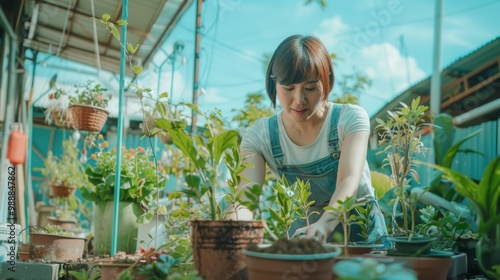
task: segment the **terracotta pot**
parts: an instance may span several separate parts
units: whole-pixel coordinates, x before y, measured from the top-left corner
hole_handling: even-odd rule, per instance
[[[75,186],[67,186],[59,184],[53,183],[50,186],[50,188],[49,197],[53,198],[54,197],[67,197],[71,195],[75,192],[76,188]]]
[[[267,253],[244,250],[248,266],[248,272],[249,280],[291,279],[328,280],[333,278],[332,268],[336,259],[341,253],[340,247],[333,245],[323,245],[328,248],[329,253],[307,254],[279,254]]]
[[[242,250],[250,243],[260,244],[263,240],[263,223],[259,221],[211,221],[191,220],[190,224],[192,228],[192,241],[193,251],[194,269],[198,271],[201,277],[208,280],[213,279],[247,279],[246,261]]]
[[[334,244],[338,246],[342,249],[342,256],[360,256],[371,253],[374,250],[385,248],[383,244],[349,244],[347,248],[347,255],[343,244],[337,243]]]
[[[444,258],[437,258],[415,257],[395,257],[395,262],[404,262],[406,267],[412,269],[417,272],[417,276],[419,280],[446,280],[448,272],[451,268],[452,260],[450,257]]]
[[[84,247],[86,239],[77,237],[70,237],[44,233],[30,233],[30,248],[29,250],[31,259],[41,259],[48,262],[62,262],[75,261],[83,256]]]
[[[67,220],[59,219],[56,217],[55,217],[51,216],[53,217],[48,217],[48,224],[57,225],[63,229],[63,230],[72,232],[76,230],[76,222],[72,220]]]
[[[30,258],[30,253],[28,252],[18,252],[18,259],[22,261],[27,260],[31,259]]]
[[[118,277],[125,269],[129,268],[132,264],[126,263],[100,263],[99,266],[101,269],[101,279],[112,280],[118,279]],[[145,276],[135,276],[134,274],[134,279],[143,280],[141,279],[146,279]]]

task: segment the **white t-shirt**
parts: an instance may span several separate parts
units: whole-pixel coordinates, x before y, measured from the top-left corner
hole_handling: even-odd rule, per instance
[[[290,140],[284,128],[280,113],[278,113],[278,123],[281,148],[284,156],[284,165],[296,165],[309,163],[320,159],[330,155],[328,144],[328,137],[331,120],[331,116],[333,103],[328,103],[328,113],[318,136],[312,144],[305,146],[301,146],[297,145]],[[269,132],[269,117],[257,120],[252,126],[248,128],[243,137],[241,145],[241,151],[249,151],[262,156],[266,162],[273,174],[278,178],[277,166],[272,154]],[[348,104],[344,104],[341,110],[337,127],[338,131],[339,143],[341,150],[345,137],[351,133],[362,131],[370,132],[370,122],[367,112],[360,106]],[[360,193],[366,195],[367,190],[372,197],[374,192],[371,184],[370,171],[366,160],[358,191],[358,198]]]

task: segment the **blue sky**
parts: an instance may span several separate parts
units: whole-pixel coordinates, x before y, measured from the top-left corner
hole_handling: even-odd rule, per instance
[[[393,98],[409,86],[432,74],[435,1],[388,0],[328,1],[325,10],[316,3],[305,5],[305,0],[217,0],[204,1],[202,15],[202,33],[200,61],[199,82],[205,93],[199,99],[202,110],[221,109],[224,116],[228,118],[232,116],[231,108],[242,108],[247,93],[264,91],[264,66],[262,62],[264,52],[270,55],[281,41],[292,34],[314,35],[322,39],[328,50],[340,57],[334,69],[338,80],[344,75],[357,71],[363,72],[373,80],[372,86],[360,96],[360,104],[372,115]],[[442,50],[441,65],[445,67],[461,57],[466,55],[500,35],[500,1],[486,0],[467,1],[463,0],[443,0]],[[190,102],[192,98],[194,52],[195,2],[185,14],[154,59],[154,63],[147,67],[140,81],[141,85],[156,88],[160,76],[160,92],[170,91],[171,71],[169,66],[164,66],[159,74],[157,68],[171,51],[174,41],[182,40],[185,44],[184,55],[186,64],[182,64],[180,58],[175,62],[173,100]],[[119,87],[112,78],[102,82],[109,87]],[[126,106],[132,115],[137,106]],[[116,97],[110,106],[112,113],[117,101]],[[129,19],[134,16],[130,10]]]

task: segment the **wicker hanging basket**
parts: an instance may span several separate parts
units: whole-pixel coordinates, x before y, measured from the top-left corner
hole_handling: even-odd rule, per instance
[[[68,112],[71,125],[74,129],[92,132],[100,132],[107,120],[109,113],[110,112],[99,107],[84,105],[72,105],[68,108]]]

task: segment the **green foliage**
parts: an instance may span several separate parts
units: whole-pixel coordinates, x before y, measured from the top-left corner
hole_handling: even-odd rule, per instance
[[[368,211],[368,220],[358,217],[351,211],[357,208],[361,208],[358,210],[363,213],[367,211],[360,209],[369,201],[365,199],[358,200],[355,196],[351,196],[343,200],[337,200],[338,207],[334,207],[329,205],[325,207],[325,211],[333,211],[333,219],[339,220],[342,225],[344,234],[344,247],[348,247],[348,238],[350,234],[350,228],[352,224],[356,223],[361,225],[362,223],[365,228],[369,229],[369,225],[366,221],[370,221]],[[365,236],[369,235],[366,231]],[[345,251],[347,255],[347,250],[345,250]]]
[[[413,270],[403,267],[403,263],[389,263],[391,264],[382,263],[373,258],[362,258],[358,258],[342,260],[336,263],[333,269],[339,280],[413,280],[417,279],[416,273]]]
[[[270,116],[274,114],[274,111],[269,105],[267,106],[263,104],[263,100],[266,98],[263,94],[259,92],[260,93],[252,93],[248,94],[246,98],[244,107],[241,109],[232,109],[232,113],[233,112],[237,113],[233,117],[232,121],[236,123],[237,127],[242,128],[246,128],[250,126],[257,120],[261,118]]]
[[[356,211],[357,215],[355,218],[353,223],[359,225],[361,229],[361,232],[357,234],[363,239],[365,243],[368,243],[369,236],[368,232],[369,233],[373,226],[373,222],[370,218],[370,215],[373,207],[373,203],[366,203],[364,206],[360,205],[355,207],[354,210]]]
[[[335,103],[344,104],[359,104],[359,96],[365,92],[371,86],[372,80],[366,75],[360,72],[356,72],[353,74],[343,75],[343,79],[339,80],[337,84],[340,92],[339,96],[331,100]]]
[[[72,138],[63,141],[62,145],[63,151],[62,155],[59,157],[53,155],[52,151],[48,151],[47,158],[44,159],[44,168],[34,168],[35,171],[40,171],[49,185],[60,185],[68,187],[85,187],[89,185],[85,171],[78,157],[79,153],[76,143],[73,142]]]
[[[238,175],[244,168],[241,166],[242,162],[239,156],[239,133],[235,130],[227,130],[222,127],[223,121],[219,110],[203,115],[207,119],[203,137],[196,135],[187,132],[185,123],[175,120],[171,120],[164,115],[155,121],[156,126],[169,134],[172,139],[173,143],[184,155],[194,167],[196,174],[189,174],[185,176],[186,187],[180,191],[185,195],[200,202],[208,200],[209,208],[207,211],[211,220],[223,219],[224,218],[216,199],[216,193],[219,187],[219,180],[218,175],[221,164],[225,163],[230,169],[231,178],[230,183],[234,185],[242,179]],[[204,114],[195,105],[182,103],[190,108],[200,115]]]
[[[495,234],[500,234],[496,228],[500,223],[500,157],[497,157],[488,164],[484,172],[481,180],[478,184],[465,175],[446,167],[428,163],[426,164],[442,172],[444,178],[454,183],[456,191],[474,203],[478,216],[478,220],[479,226],[478,231],[483,234],[493,234],[493,238],[496,238]]]
[[[100,84],[96,84],[92,88],[92,84],[95,82],[89,80],[86,84],[82,85],[74,86],[77,88],[76,92],[76,96],[70,96],[70,105],[83,105],[94,106],[102,108],[106,108],[110,99],[112,98],[111,94],[106,94],[107,88],[102,88]]]
[[[139,147],[135,149],[122,149],[120,175],[121,176],[120,183],[120,201],[133,202],[140,204],[145,207],[152,205],[154,200],[162,186],[166,183],[168,176],[162,163],[156,164],[151,153],[143,148]],[[104,201],[112,201],[114,197],[114,188],[116,172],[116,150],[107,150],[108,144],[99,134],[97,146],[99,150],[97,153],[92,154],[90,158],[94,161],[94,166],[87,165],[86,169],[86,173],[92,186],[80,189],[82,195],[86,200],[98,203]],[[142,222],[147,222],[154,216],[153,212],[149,212],[139,218]],[[159,205],[156,210],[160,213],[166,213],[165,206]]]
[[[290,185],[284,176],[270,187],[273,189],[271,194],[264,198],[263,202],[259,204],[259,197],[263,196],[262,187],[255,185],[246,190],[246,196],[250,201],[241,203],[256,213],[256,217],[267,216],[271,218],[264,218],[267,239],[273,240],[277,240],[281,237],[285,236],[290,239],[289,231],[292,224],[299,219],[305,219],[308,226],[309,224],[309,219],[311,215],[320,213],[314,211],[310,211],[310,207],[314,204],[314,201],[309,201],[310,194],[310,183],[299,179],[294,183]]]
[[[464,218],[456,217],[453,213],[448,211],[444,213],[439,212],[432,206],[427,206],[427,207],[420,209],[420,219],[422,222],[417,225],[415,229],[416,233],[424,236],[435,237],[439,240],[434,243],[433,249],[442,250],[455,247],[456,239],[459,235],[470,232],[470,228],[467,222]]]
[[[394,202],[393,213],[393,233],[401,232],[405,235],[413,236],[413,230],[409,232],[407,215],[409,203],[411,208],[412,199],[409,195],[409,182],[410,178],[415,179],[418,183],[419,177],[415,169],[414,155],[424,151],[420,137],[419,131],[423,125],[429,125],[424,123],[424,116],[429,107],[420,104],[420,96],[412,100],[410,106],[401,103],[402,106],[395,111],[388,111],[388,118],[385,122],[380,119],[376,120],[378,124],[375,129],[379,133],[380,139],[379,144],[387,144],[382,153],[386,153],[385,165],[389,165],[391,169],[391,178],[395,184],[394,192],[397,198]],[[401,203],[401,210],[403,217],[403,226],[401,230],[396,222],[398,203]]]
[[[453,143],[455,129],[450,115],[442,114],[437,116],[435,121],[434,138],[434,147],[436,155],[436,161],[438,165],[448,168],[452,168],[452,163],[457,153],[477,153],[477,151],[466,149],[461,149],[462,144],[475,136],[480,132],[479,130],[468,135],[454,144]],[[437,170],[431,182],[431,191],[450,201],[455,201],[460,202],[463,197],[457,194],[449,181],[443,180],[441,171]]]

